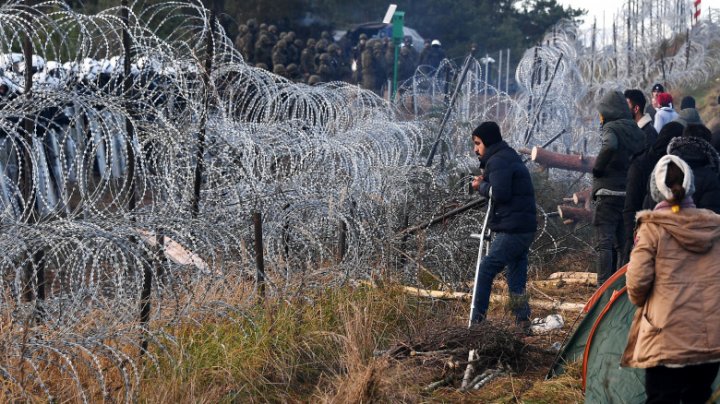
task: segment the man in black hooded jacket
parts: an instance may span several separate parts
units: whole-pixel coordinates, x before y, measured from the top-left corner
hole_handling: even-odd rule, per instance
[[[643,210],[646,199],[650,200],[648,183],[650,175],[659,159],[666,154],[667,146],[673,138],[681,136],[683,132],[683,126],[678,122],[670,122],[663,127],[654,144],[643,152],[633,157],[628,170],[625,202],[623,212],[624,234],[625,238],[620,266],[629,262],[629,256],[634,243],[635,216],[638,211]]]
[[[490,213],[489,227],[495,233],[495,237],[486,256],[481,260],[474,304],[476,309],[471,322],[478,323],[484,318],[488,307],[493,280],[497,274],[507,268],[506,275],[512,308],[515,314],[516,323],[524,327],[529,326],[530,310],[527,297],[525,293],[526,285],[529,248],[533,240],[537,227],[534,190],[529,171],[517,153],[502,139],[499,127],[495,122],[484,122],[472,132],[475,153],[479,156],[481,165],[485,170],[484,175],[475,178],[472,185],[482,195],[492,200],[493,208]]]
[[[616,271],[622,258],[622,248],[625,239],[624,235],[623,214],[628,169],[630,164],[630,157],[644,150],[645,136],[633,119],[624,95],[617,91],[611,91],[603,96],[598,106],[602,125],[602,144],[593,168],[592,197],[596,202],[593,216],[596,238],[596,248],[599,254],[597,270],[599,287]]]

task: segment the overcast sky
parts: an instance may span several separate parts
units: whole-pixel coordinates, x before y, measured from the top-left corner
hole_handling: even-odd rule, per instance
[[[582,8],[588,10],[589,12],[585,19],[585,25],[592,26],[593,17],[597,17],[598,28],[602,26],[603,18],[603,12],[605,12],[606,23],[610,24],[613,16],[626,1],[624,0],[559,0],[559,3],[577,8]],[[701,0],[701,17],[707,17],[708,11],[708,7],[718,10],[718,13],[713,13],[713,18],[720,20],[720,0]]]

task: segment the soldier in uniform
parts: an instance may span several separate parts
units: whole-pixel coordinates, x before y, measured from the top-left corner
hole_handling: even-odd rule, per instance
[[[296,50],[295,63],[299,66],[301,62],[301,56],[302,52],[305,48],[305,42],[301,39],[295,39],[294,43],[294,47]]]
[[[311,75],[308,80],[308,85],[314,86],[320,84],[322,81],[319,75]]]
[[[385,47],[382,41],[379,40],[374,43],[373,48],[373,52],[374,68],[375,84],[376,86],[374,90],[378,95],[383,96],[383,89],[387,75],[387,66],[385,62]]]
[[[269,36],[273,43],[275,43],[280,39],[278,35],[278,28],[274,25],[269,25],[267,29]]]
[[[411,55],[411,50],[408,46],[404,46],[400,48],[400,52],[398,62],[398,85],[412,78],[416,68],[416,66]]]
[[[409,36],[405,36],[403,42],[403,46],[407,48],[409,53],[408,58],[409,56],[410,63],[417,67],[417,66],[419,62],[419,55],[418,51],[414,48],[412,38]]]
[[[253,33],[248,25],[244,25],[240,27],[240,33],[236,42],[236,45],[247,62],[251,62],[254,60],[255,38]]]
[[[287,78],[287,72],[285,66],[282,64],[275,64],[273,68],[273,73],[279,76]]]
[[[255,63],[262,63],[268,66],[272,66],[272,50],[273,44],[270,37],[265,34],[260,34],[259,38],[255,45]]]
[[[272,60],[273,65],[287,65],[288,61],[287,43],[284,39],[279,41],[278,41],[274,48],[273,47]]]
[[[300,72],[298,65],[294,63],[290,63],[286,68],[287,78],[291,80],[296,82],[300,81],[301,77]]]
[[[249,31],[247,25],[243,24],[239,26],[238,31],[239,31],[234,43],[237,50],[238,49],[242,54],[242,50],[244,47],[245,36]],[[243,53],[243,57],[247,59],[247,58]]]
[[[373,91],[375,91],[376,86],[375,73],[375,62],[373,56],[373,47],[376,40],[374,39],[368,41],[365,47],[362,51],[360,59],[360,67],[362,88]]]
[[[317,72],[320,77],[322,82],[329,82],[335,80],[336,70],[332,65],[332,56],[328,53],[323,53],[319,58],[320,64],[319,64]]]
[[[300,66],[302,74],[308,76],[314,74],[316,69],[314,59],[315,61],[315,48],[316,44],[314,39],[308,39],[306,48],[302,50],[301,55]]]

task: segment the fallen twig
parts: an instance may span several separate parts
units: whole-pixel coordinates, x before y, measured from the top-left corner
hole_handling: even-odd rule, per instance
[[[559,278],[561,279],[543,280],[532,281],[532,284],[539,287],[554,288],[561,288],[567,285],[582,286],[595,286],[597,281],[591,278]]]
[[[414,350],[410,352],[410,356],[432,356],[453,355],[453,354],[466,351],[466,348],[458,348],[454,349],[449,349],[433,351],[414,351]]]
[[[466,390],[471,378],[474,371],[474,363],[476,350],[469,350],[468,359],[468,364],[465,371],[460,390],[462,391]]]
[[[442,387],[452,383],[452,382],[455,378],[455,375],[451,374],[447,375],[444,379],[436,381],[430,384],[423,389],[427,392],[428,392],[432,391],[440,387]]]
[[[486,376],[477,382],[473,384],[471,382],[472,389],[477,390],[481,388],[483,386],[487,384],[495,378],[503,374],[503,370],[499,369],[491,369]]]

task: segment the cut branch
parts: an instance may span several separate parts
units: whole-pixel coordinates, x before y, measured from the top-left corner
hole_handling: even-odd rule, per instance
[[[582,190],[575,193],[573,193],[572,200],[576,205],[584,204],[586,208],[588,207],[590,199],[591,188],[587,188]]]
[[[574,222],[588,222],[592,220],[592,211],[585,208],[581,208],[565,205],[558,205],[558,213],[561,218],[565,220],[571,220]]]
[[[566,154],[558,153],[546,150],[537,146],[532,148],[531,159],[536,163],[548,167],[574,171],[590,173],[595,161],[595,157],[572,154]]]

